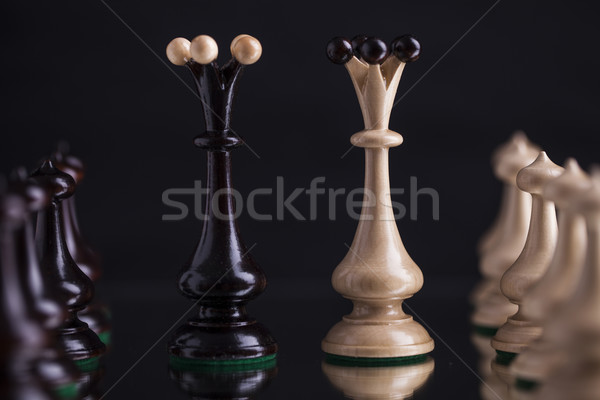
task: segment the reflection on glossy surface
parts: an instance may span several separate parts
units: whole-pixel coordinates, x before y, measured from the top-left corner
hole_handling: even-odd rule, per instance
[[[169,375],[178,385],[180,389],[192,399],[252,399],[265,389],[277,374],[278,370],[275,359],[267,362],[260,363],[223,365],[205,366],[197,365],[196,368],[184,369],[178,368],[172,364],[169,365]]]
[[[491,337],[474,333],[471,337],[472,342],[479,354],[478,373],[483,381],[480,386],[480,396],[482,400],[489,400],[508,399],[508,392],[506,383],[502,381],[498,375],[491,369],[491,364],[497,354],[491,346]]]
[[[99,384],[101,380],[105,374],[105,369],[103,365],[101,365],[94,369],[87,371],[82,371],[80,377],[76,382],[77,394],[76,398],[83,400],[98,400],[102,398],[102,394],[99,388]]]
[[[353,366],[348,364],[340,365],[331,360],[323,360],[321,369],[333,386],[342,392],[347,397],[354,399],[403,399],[411,397],[415,390],[423,386],[431,375],[434,369],[434,359],[428,356],[421,362],[405,365],[377,366]]]

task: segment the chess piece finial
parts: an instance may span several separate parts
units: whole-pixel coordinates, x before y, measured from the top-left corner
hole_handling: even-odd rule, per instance
[[[532,206],[531,217],[528,234],[523,250],[515,262],[504,274],[501,280],[501,289],[503,294],[513,303],[520,306],[528,289],[542,277],[547,270],[555,250],[558,232],[555,206],[553,202],[546,199],[542,196],[544,186],[551,180],[563,173],[564,169],[552,162],[543,150],[533,163],[519,171],[517,177],[517,184],[520,189],[531,194],[532,198]],[[511,359],[517,354],[523,351],[531,342],[531,338],[539,336],[541,328],[522,317],[520,307],[516,314],[508,318],[507,322],[500,328],[492,340],[492,346],[498,352],[499,356]]]
[[[516,312],[516,306],[508,301],[500,291],[500,280],[505,271],[514,263],[523,248],[528,231],[531,208],[531,196],[516,187],[516,178],[518,171],[533,162],[539,153],[539,148],[530,142],[522,131],[516,131],[510,139],[495,150],[491,158],[491,162],[494,174],[503,184],[503,190],[500,210],[494,224],[481,240],[479,246],[479,268],[483,278],[471,294],[471,301],[475,308],[471,321],[481,334],[488,332],[493,336],[498,327],[506,322],[507,317]]]
[[[91,248],[81,232],[76,208],[76,194],[61,201],[61,215],[63,222],[63,230],[68,249],[73,259],[80,269],[95,283],[99,280],[102,274],[101,262],[99,254]],[[100,303],[96,299],[83,310],[78,313],[79,318],[89,326],[107,346],[110,344],[111,332],[110,312],[106,306]],[[84,179],[86,169],[82,160],[70,153],[70,147],[67,142],[63,141],[58,144],[57,149],[51,156],[51,160],[58,169],[70,175],[74,179],[77,189]]]
[[[93,299],[94,291],[93,283],[78,267],[69,252],[64,235],[61,201],[73,195],[75,188],[75,182],[72,177],[56,168],[50,160],[46,160],[31,174],[31,178],[39,185],[50,188],[51,200],[46,208],[38,214],[36,237],[38,252],[42,268],[58,289],[59,296],[66,305],[68,314],[58,331],[58,337],[68,356],[81,366],[97,362],[98,357],[105,353],[105,347],[98,337],[77,315]]]
[[[38,363],[47,345],[52,342],[53,334],[44,328],[45,319],[33,301],[28,283],[23,277],[22,269],[24,268],[19,252],[19,236],[28,219],[28,201],[24,194],[8,189],[4,176],[0,176],[0,327],[0,341],[2,345],[0,349],[0,397],[8,399],[50,400],[55,398],[46,384],[38,374]]]
[[[586,255],[582,274],[572,297],[561,309],[558,315],[546,325],[544,334],[551,338],[551,343],[555,346],[551,352],[555,354],[550,360],[546,359],[550,366],[535,399],[561,399],[590,400],[600,398],[600,344],[598,340],[600,336],[600,260],[600,171],[597,167],[592,170],[592,186],[587,192],[573,199],[573,209],[584,217],[586,225],[587,243]]]
[[[541,279],[529,289],[523,300],[521,307],[521,312],[524,318],[539,326],[543,327],[547,322],[558,317],[556,311],[571,298],[581,277],[587,241],[585,223],[583,216],[575,211],[573,205],[577,203],[577,199],[586,193],[591,187],[591,182],[588,176],[579,166],[573,158],[566,160],[565,167],[565,172],[557,178],[548,182],[544,188],[543,196],[547,199],[554,202],[559,212],[558,226],[559,230],[556,251],[547,271]],[[541,336],[519,355],[511,366],[513,373],[521,383],[526,382],[534,383],[544,379],[548,368],[552,363],[548,360],[552,357],[549,343],[542,331]]]
[[[427,356],[423,361],[398,365],[377,366],[371,365],[360,366],[332,363],[326,360],[322,362],[322,370],[329,382],[347,398],[364,400],[397,399],[405,399],[412,398],[414,392],[425,385],[436,367],[433,358]]]
[[[196,301],[199,307],[198,315],[176,330],[168,344],[172,363],[235,362],[258,362],[276,357],[277,344],[266,328],[248,316],[245,307],[246,303],[260,294],[266,287],[266,277],[241,239],[235,215],[235,205],[231,175],[231,150],[243,143],[242,139],[230,129],[232,107],[240,74],[244,67],[257,61],[261,55],[262,49],[259,41],[248,35],[239,35],[233,41],[230,47],[233,57],[225,66],[219,67],[215,60],[219,51],[213,39],[203,34],[194,39],[189,46],[182,38],[174,39],[167,48],[167,55],[172,62],[179,65],[183,63],[192,72],[203,107],[206,130],[195,137],[194,144],[208,152],[208,168],[206,210],[201,237],[193,254],[181,270],[178,280],[179,289],[187,297]]]
[[[406,251],[399,234],[391,205],[388,163],[388,149],[400,145],[403,140],[401,135],[388,129],[388,122],[400,76],[405,64],[395,54],[388,57],[387,45],[377,38],[354,39],[360,58],[350,54],[352,43],[346,39],[334,38],[328,45],[327,53],[335,64],[347,59],[345,66],[349,72],[357,94],[365,122],[365,129],[353,135],[350,141],[356,146],[365,148],[366,167],[365,178],[365,191],[375,196],[376,200],[372,205],[365,194],[359,223],[353,242],[346,256],[333,272],[332,285],[337,292],[354,302],[354,310],[329,331],[322,343],[322,350],[326,353],[348,358],[380,358],[421,356],[433,350],[434,344],[426,330],[402,310],[402,303],[421,289],[423,282],[422,272]],[[407,42],[410,36],[404,36],[399,42]]]

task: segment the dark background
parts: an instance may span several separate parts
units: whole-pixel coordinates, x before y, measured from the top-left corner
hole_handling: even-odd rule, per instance
[[[500,2],[475,26],[494,1],[292,2],[244,1],[107,1],[118,17],[101,0],[52,2],[6,1],[0,4],[3,55],[0,98],[2,102],[0,172],[21,164],[31,168],[63,138],[88,165],[88,174],[78,193],[80,221],[86,237],[102,253],[105,273],[99,292],[115,309],[116,348],[122,320],[121,349],[106,379],[109,387],[185,310],[188,303],[177,294],[173,278],[199,238],[201,223],[191,215],[182,222],[164,222],[160,216],[173,211],[160,200],[164,189],[193,187],[193,180],[205,179],[205,154],[192,145],[192,138],[203,129],[199,100],[176,76],[193,85],[186,69],[170,65],[163,51],[172,37],[211,34],[220,45],[219,62],[229,59],[229,42],[239,33],[249,33],[262,41],[263,55],[258,63],[247,68],[241,82],[232,126],[251,146],[234,152],[234,185],[243,195],[258,187],[275,187],[276,177],[284,177],[286,194],[320,176],[326,177],[325,187],[353,189],[363,184],[363,153],[355,148],[344,157],[351,135],[364,127],[353,87],[344,68],[329,63],[323,49],[332,36],[366,33],[390,41],[399,34],[414,33],[423,45],[422,58],[406,67],[397,97],[415,85],[393,111],[389,127],[403,134],[406,143],[391,151],[391,186],[409,189],[409,176],[418,177],[418,186],[436,189],[440,199],[440,220],[434,222],[428,197],[421,198],[417,220],[399,220],[399,229],[409,252],[425,273],[425,287],[409,304],[447,344],[437,340],[436,380],[446,391],[472,384],[471,397],[476,391],[477,381],[451,351],[451,347],[473,367],[474,354],[468,342],[468,313],[465,298],[477,278],[476,242],[495,216],[501,188],[488,167],[491,151],[516,129],[522,129],[559,164],[572,155],[585,167],[598,160],[598,69],[600,65],[598,11],[591,1]],[[284,221],[254,221],[245,214],[239,219],[244,239],[270,280],[270,287],[251,310],[271,328],[282,344],[280,375],[275,382],[293,382],[293,367],[303,363],[293,358],[309,349],[311,372],[319,382],[319,340],[350,305],[331,289],[329,277],[351,243],[357,222],[340,212],[336,221],[327,219],[327,202],[321,197],[316,221],[297,221],[287,212]],[[142,390],[134,372],[113,391],[117,399]],[[258,211],[275,213],[275,196],[258,198]],[[307,216],[308,197],[302,196],[293,204]],[[286,394],[287,383],[273,383],[272,396]],[[148,379],[153,364],[139,364],[140,379]],[[316,393],[318,385],[297,392],[300,397]],[[159,342],[155,358],[161,360],[165,349]],[[158,379],[165,379],[164,367],[156,368]],[[393,199],[406,203],[408,194]]]

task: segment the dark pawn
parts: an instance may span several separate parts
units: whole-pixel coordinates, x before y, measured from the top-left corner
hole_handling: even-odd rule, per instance
[[[263,364],[258,363],[255,368],[248,369],[241,366],[237,368],[217,368],[213,367],[201,368],[196,368],[192,370],[178,369],[170,366],[169,370],[169,374],[172,380],[176,382],[181,390],[188,395],[190,399],[252,399],[257,397],[271,382],[276,376],[278,371],[275,360]]]
[[[168,343],[168,350],[173,364],[236,362],[256,362],[275,357],[278,347],[276,342],[267,329],[247,314],[246,303],[256,297],[265,289],[267,282],[265,275],[249,253],[240,236],[236,218],[231,173],[231,150],[243,144],[242,139],[230,129],[231,113],[238,81],[244,66],[234,58],[221,68],[215,62],[205,65],[190,61],[186,65],[192,72],[203,107],[205,130],[194,138],[194,145],[207,151],[207,192],[205,215],[200,239],[193,253],[180,272],[178,280],[179,291],[198,304],[198,315],[176,330]],[[258,40],[246,37],[245,41]]]
[[[62,200],[71,196],[75,188],[75,182],[71,176],[59,170],[48,159],[31,176],[38,184],[51,188],[51,201],[48,207],[38,214],[36,234],[36,242],[42,268],[58,290],[62,300],[65,304],[69,313],[58,330],[59,339],[68,356],[75,361],[80,367],[97,361],[97,358],[105,352],[105,346],[87,324],[78,319],[77,313],[82,310],[92,300],[94,292],[93,283],[79,268],[69,253],[65,240],[61,215],[62,211],[60,204]]]
[[[16,240],[20,279],[29,289],[24,293],[40,315],[43,327],[47,330],[54,332],[58,329],[68,314],[66,307],[60,300],[56,290],[42,271],[36,252],[33,226],[30,215],[44,209],[50,201],[50,192],[27,179],[27,171],[23,168],[18,168],[11,174],[10,183],[10,191],[20,195],[24,198],[28,214],[22,226],[17,232]],[[38,376],[56,392],[63,393],[72,391],[79,374],[75,364],[65,355],[53,336],[53,340],[40,350],[40,358],[37,364],[36,369]]]
[[[414,36],[408,35],[404,35],[395,39],[392,43],[391,48],[394,55],[401,61],[405,63],[416,61],[420,57],[421,45]]]
[[[61,203],[65,239],[70,253],[73,259],[82,271],[95,283],[100,277],[102,273],[99,256],[87,243],[80,231],[76,210],[75,194],[69,198],[64,199]],[[96,300],[78,313],[79,318],[89,326],[99,337],[105,345],[109,346],[111,334],[110,314],[107,307]],[[85,168],[83,162],[78,158],[68,154],[68,145],[64,142],[59,145],[58,149],[53,155],[52,160],[57,168],[71,176],[78,187],[85,176]]]
[[[336,64],[344,64],[348,62],[353,56],[353,52],[352,45],[346,38],[340,37],[335,37],[328,42],[326,51],[328,59]]]
[[[360,59],[362,57],[359,51],[359,49],[363,42],[365,42],[368,38],[368,36],[364,35],[357,35],[352,38],[351,43],[352,49],[354,53],[355,56]]]
[[[19,194],[7,192],[3,176],[0,192],[0,354],[0,398],[11,400],[50,400],[55,398],[50,390],[39,378],[36,373],[37,362],[44,349],[52,343],[52,334],[43,328],[43,319],[27,294],[29,290],[28,285],[21,278],[18,250],[18,236],[23,227],[28,215],[26,200]]]
[[[364,60],[369,64],[381,64],[385,61],[389,54],[387,44],[382,40],[374,37],[370,37],[360,44],[359,48],[359,52],[363,60]]]

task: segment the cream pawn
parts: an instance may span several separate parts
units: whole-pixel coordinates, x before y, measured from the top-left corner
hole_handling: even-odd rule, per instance
[[[520,310],[523,317],[538,326],[543,327],[544,323],[557,317],[556,310],[571,298],[581,277],[587,240],[584,220],[582,216],[573,209],[572,204],[590,188],[591,182],[586,173],[582,170],[574,159],[569,159],[565,164],[565,172],[559,177],[549,182],[544,189],[544,197],[549,200],[554,201],[559,212],[559,232],[557,242],[556,251],[546,274],[529,291],[524,298]],[[543,343],[543,332],[541,332],[541,342],[533,342],[531,346],[518,356],[511,366],[512,373],[517,377],[519,382],[529,381],[534,382],[544,378],[546,368],[549,364],[546,360],[547,355],[546,351],[539,357],[540,343],[542,348],[546,347]]]
[[[500,291],[500,280],[508,268],[515,262],[522,250],[526,241],[531,213],[531,196],[517,188],[517,176],[519,171],[534,162],[540,150],[521,133],[516,133],[509,142],[499,148],[492,157],[492,163],[496,177],[503,182],[506,210],[500,222],[500,234],[495,244],[482,254],[480,261],[480,271],[484,278],[480,286],[480,291],[474,294],[474,302],[475,310],[470,320],[480,333],[493,336],[498,328],[504,324],[509,316],[514,314],[517,310],[517,306],[511,303]]]
[[[563,172],[563,168],[553,163],[548,157],[546,153],[542,151],[534,162],[520,171],[517,176],[517,184],[520,189],[531,194],[532,200],[532,207],[530,224],[526,242],[521,253],[513,265],[506,271],[501,280],[501,289],[503,294],[513,303],[520,306],[526,293],[544,274],[547,270],[555,250],[558,231],[555,206],[553,202],[547,200],[542,196],[543,188],[549,181],[557,177]],[[525,349],[532,339],[539,336],[541,328],[533,324],[522,315],[520,309],[498,330],[492,341],[492,346],[498,353],[500,357],[512,358]]]

